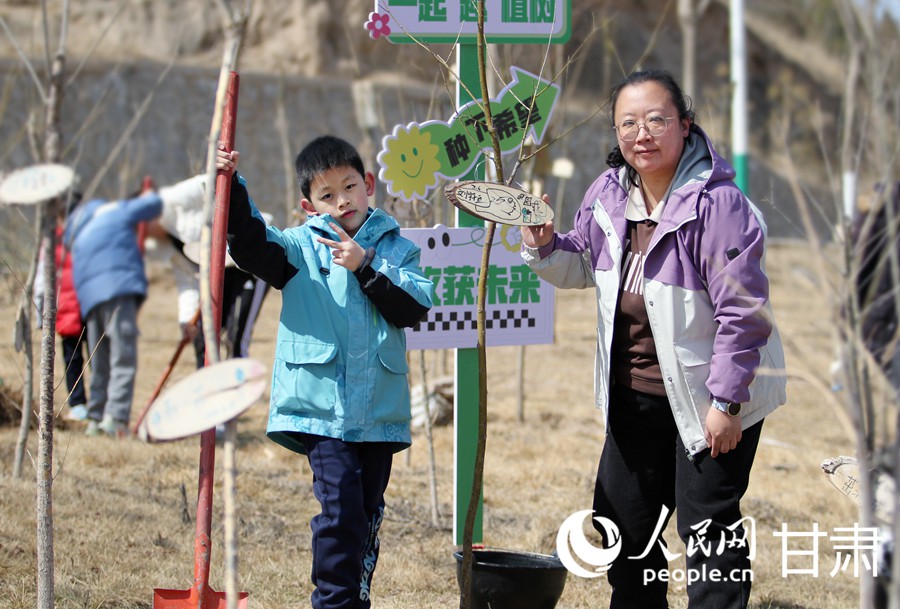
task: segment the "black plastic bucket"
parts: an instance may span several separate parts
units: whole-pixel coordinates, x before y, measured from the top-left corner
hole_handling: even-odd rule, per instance
[[[568,571],[556,556],[524,552],[492,549],[474,549],[473,554],[472,595],[472,609],[554,609],[562,594]],[[462,551],[453,553],[457,563],[457,582],[462,586]]]

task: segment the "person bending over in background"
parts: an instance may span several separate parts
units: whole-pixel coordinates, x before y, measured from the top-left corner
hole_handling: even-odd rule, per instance
[[[191,329],[190,324],[199,307],[199,248],[204,219],[203,214],[207,175],[201,174],[160,190],[163,201],[163,211],[158,220],[150,224],[148,234],[157,240],[171,263],[178,290],[178,321],[182,329],[194,343],[197,367],[204,366],[205,348],[200,325]],[[222,330],[226,335],[226,346],[229,357],[248,357],[253,327],[269,285],[237,267],[230,256],[226,256],[223,284]],[[267,223],[271,223],[271,215],[263,213]]]
[[[91,374],[89,398],[87,407],[88,435],[108,435],[121,438],[127,436],[136,375],[138,336],[137,313],[147,294],[147,278],[137,235],[138,225],[159,215],[162,209],[161,196],[150,190],[144,190],[138,197],[116,201],[92,200],[80,203],[69,217],[64,234],[64,242],[72,257],[73,279],[81,310],[86,325]]]
[[[177,317],[184,339],[193,342],[197,369],[205,366],[205,342],[202,331],[202,320],[196,317],[200,304],[199,271],[199,248],[204,219],[204,209],[207,175],[200,174],[169,187],[162,188],[160,192],[163,202],[162,216],[148,225],[148,235],[157,241],[157,254],[166,258],[172,269],[178,292]],[[249,348],[254,326],[268,289],[268,284],[235,266],[231,257],[227,255],[223,279],[223,292],[221,318],[227,357],[249,357]],[[224,425],[218,425],[217,438],[224,434]],[[271,223],[271,215],[263,213],[267,223]]]

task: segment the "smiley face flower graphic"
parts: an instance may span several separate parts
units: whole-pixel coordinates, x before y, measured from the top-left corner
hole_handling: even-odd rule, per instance
[[[431,133],[421,130],[419,124],[411,123],[405,127],[398,125],[391,136],[384,138],[382,151],[378,154],[378,162],[382,168],[381,177],[391,194],[406,201],[424,197],[428,191],[437,185],[440,163],[438,159],[439,147],[431,141]]]
[[[390,36],[391,30],[388,24],[390,20],[389,14],[380,14],[376,12],[371,12],[365,26],[369,31],[369,36],[373,39],[377,40],[381,36]]]

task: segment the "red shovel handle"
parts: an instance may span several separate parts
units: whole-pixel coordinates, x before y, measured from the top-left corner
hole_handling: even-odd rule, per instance
[[[177,363],[184,348],[191,339],[187,335],[183,334],[178,344],[174,353],[151,394],[132,429],[132,435],[138,436],[140,427],[150,408],[161,392],[168,380]],[[200,310],[198,309],[187,325],[195,328],[200,318]]]
[[[217,338],[221,325],[221,318],[226,246],[226,236],[229,213],[231,173],[220,169],[217,173],[215,184],[215,210],[213,222],[210,258],[210,287],[213,305],[214,328]],[[219,140],[219,147],[231,153],[234,147],[239,79],[238,73],[231,72],[231,78],[227,89]],[[211,363],[208,352],[206,364]]]
[[[197,517],[195,539],[195,573],[193,590],[199,603],[203,603],[210,592],[209,579],[211,548],[211,521],[213,486],[213,476],[215,464],[215,428],[201,433]],[[211,330],[217,341],[220,333],[225,259],[226,236],[230,198],[230,174],[219,171],[216,180],[216,193],[210,257],[210,288],[212,304],[213,324]],[[239,80],[237,72],[231,72],[224,105],[219,143],[228,152],[233,150],[235,134]],[[211,363],[211,352],[206,350],[206,364]]]

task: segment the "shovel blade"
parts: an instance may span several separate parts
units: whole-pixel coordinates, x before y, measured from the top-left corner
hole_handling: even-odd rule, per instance
[[[197,600],[193,595],[193,590],[154,589],[153,604],[153,609],[196,609],[198,605]],[[222,592],[217,592],[208,588],[205,593],[204,609],[227,609],[226,594]],[[248,609],[248,592],[239,592],[237,605],[238,609]]]

